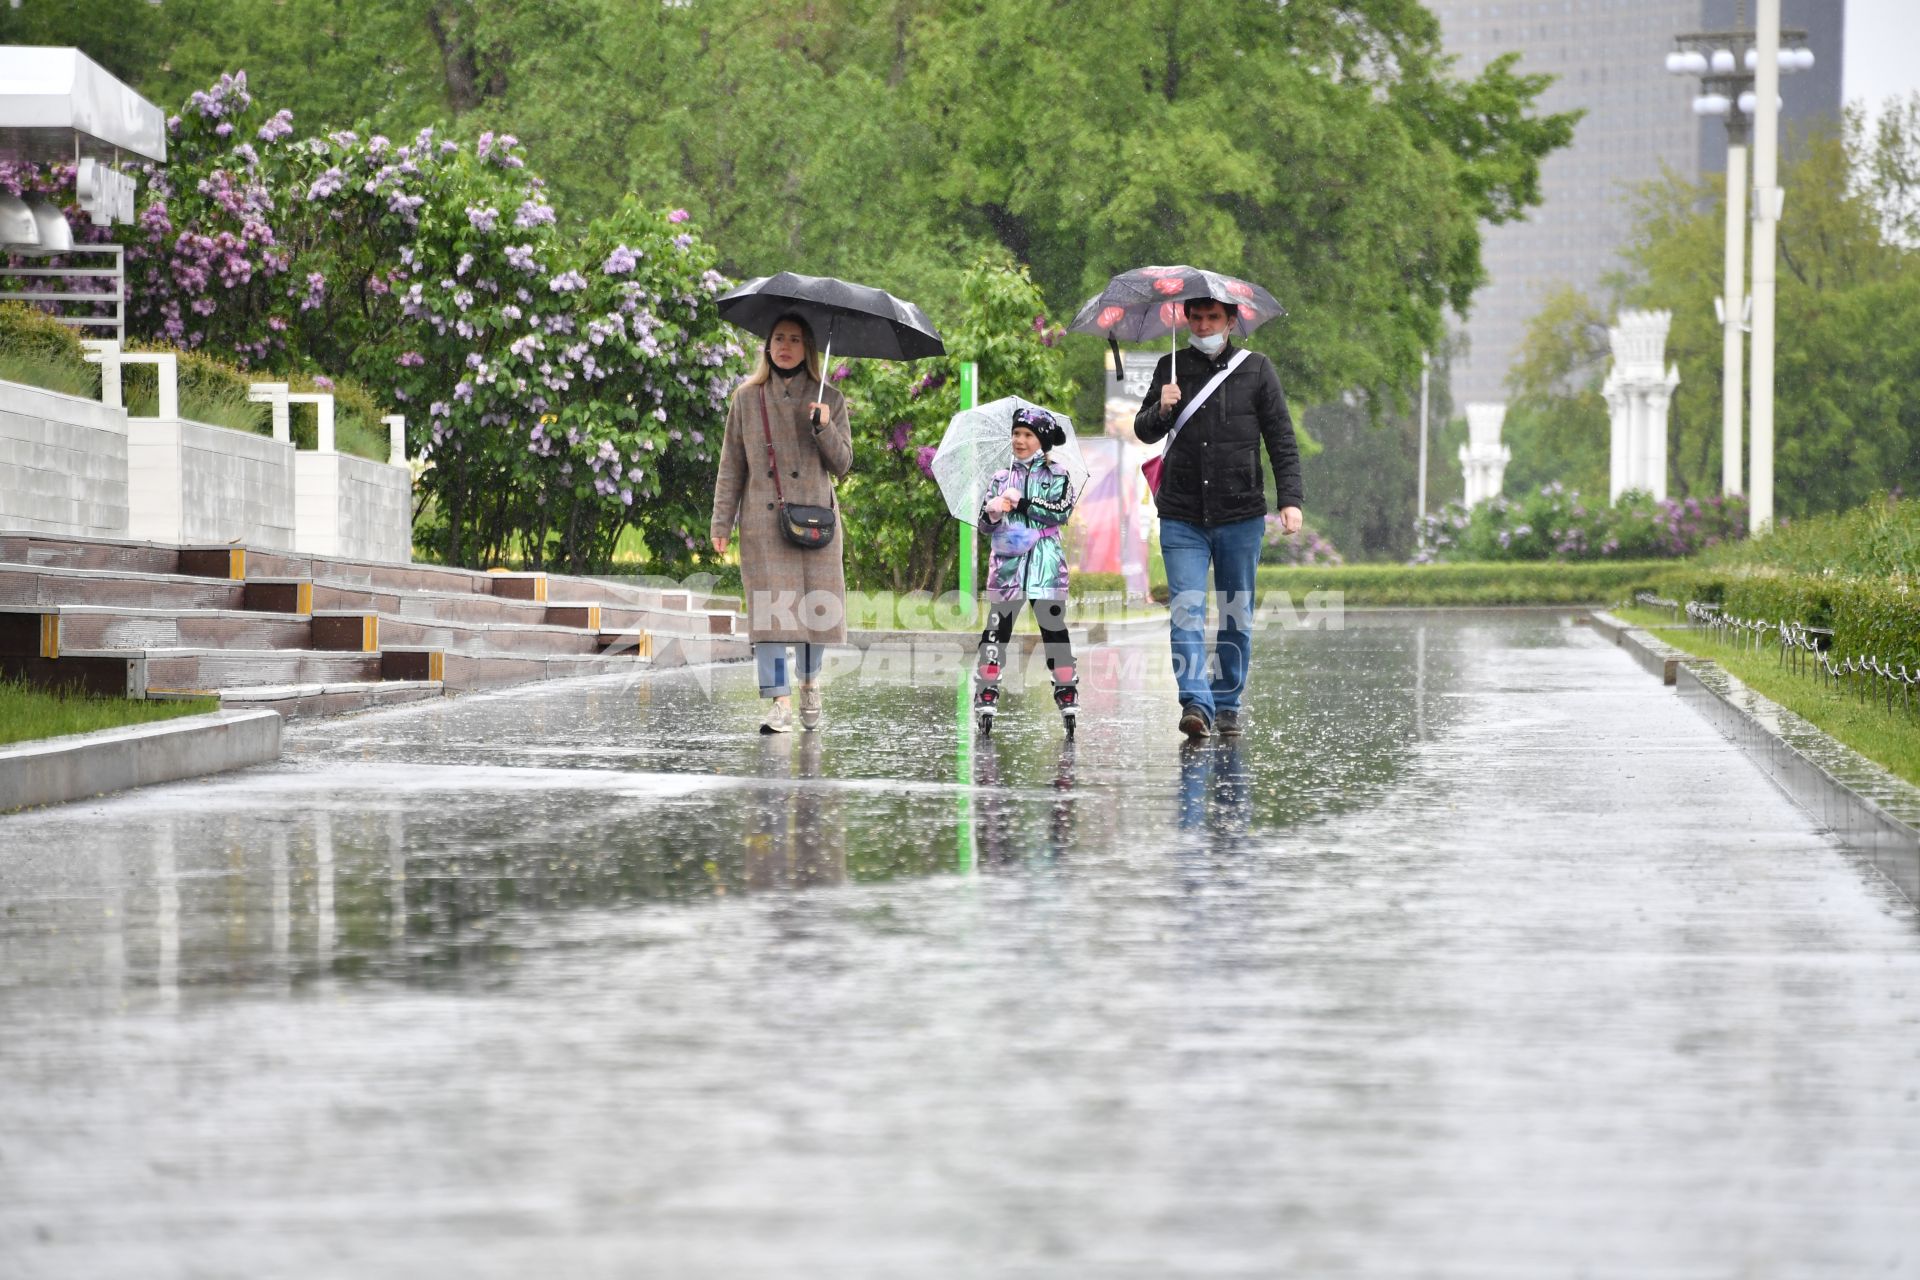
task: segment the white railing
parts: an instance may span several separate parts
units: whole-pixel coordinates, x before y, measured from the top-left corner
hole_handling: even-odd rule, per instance
[[[22,267],[9,262],[0,266],[0,278],[41,278],[65,280],[95,279],[108,281],[111,289],[95,292],[0,291],[0,301],[20,301],[36,304],[59,304],[62,309],[54,311],[54,317],[62,323],[78,328],[111,329],[115,343],[124,341],[125,297],[124,247],[120,245],[82,244],[59,250],[40,250],[9,246],[5,254],[28,258],[67,257],[86,254],[108,255],[112,265],[103,267]],[[110,316],[66,313],[67,306],[109,305],[113,308]]]

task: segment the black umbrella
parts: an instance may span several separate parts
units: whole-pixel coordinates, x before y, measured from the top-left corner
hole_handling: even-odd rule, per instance
[[[785,272],[748,281],[720,298],[718,305],[723,319],[765,338],[781,315],[795,313],[805,317],[816,335],[824,334],[828,358],[836,347],[850,357],[910,360],[945,354],[944,342],[922,309],[883,290],[828,277],[816,277]]]
[[[1246,334],[1286,312],[1269,291],[1238,278],[1182,265],[1141,267],[1113,276],[1104,290],[1084,304],[1068,327],[1070,331],[1106,336],[1115,352],[1116,379],[1121,376],[1118,343],[1122,340],[1138,342],[1174,335],[1185,323],[1183,301],[1210,298],[1237,308],[1237,326]]]

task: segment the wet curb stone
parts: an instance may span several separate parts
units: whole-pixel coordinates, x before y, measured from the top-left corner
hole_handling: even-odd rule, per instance
[[[279,760],[283,716],[272,710],[219,711],[163,722],[0,747],[0,813],[86,798],[133,787],[200,776]]]
[[[1675,688],[1676,692],[1752,759],[1779,787],[1851,847],[1863,853],[1912,902],[1920,905],[1920,789],[1884,769],[1791,711],[1745,685],[1717,663],[1673,648],[1649,633],[1602,612],[1593,613],[1592,624]]]

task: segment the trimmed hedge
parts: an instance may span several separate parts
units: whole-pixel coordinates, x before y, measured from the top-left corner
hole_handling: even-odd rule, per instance
[[[1834,657],[1872,656],[1890,664],[1920,665],[1920,594],[1902,580],[1714,569],[1690,566],[1652,573],[1626,593],[1628,597],[1643,589],[1682,602],[1693,600],[1717,604],[1734,617],[1794,622],[1833,630]]]
[[[1670,562],[1505,562],[1449,562],[1425,565],[1261,566],[1257,572],[1258,592],[1285,591],[1299,601],[1308,591],[1341,591],[1348,606],[1562,605],[1604,603],[1628,594],[1657,570],[1670,567]]]

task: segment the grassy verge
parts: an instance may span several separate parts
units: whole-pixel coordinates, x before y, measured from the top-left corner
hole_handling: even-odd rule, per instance
[[[218,710],[218,700],[144,701],[44,690],[13,681],[0,681],[0,745],[153,722]]]
[[[1688,626],[1689,622],[1682,611],[1677,615],[1673,610],[1636,605],[1616,605],[1608,607],[1607,612],[1623,621],[1642,628],[1659,629]]]
[[[1506,562],[1498,563],[1446,563],[1427,565],[1355,565],[1316,567],[1261,566],[1257,579],[1260,593],[1287,591],[1297,603],[1310,591],[1341,591],[1347,606],[1469,606],[1593,604],[1618,599],[1665,562],[1590,563]]]
[[[1657,632],[1662,641],[1697,656],[1712,659],[1745,684],[1797,714],[1831,736],[1908,781],[1920,785],[1920,717],[1897,710],[1889,713],[1883,705],[1835,690],[1812,675],[1783,668],[1774,649],[1753,650],[1721,642],[1709,632],[1674,628],[1671,611],[1634,606],[1610,610],[1615,616],[1639,626],[1668,628]]]

